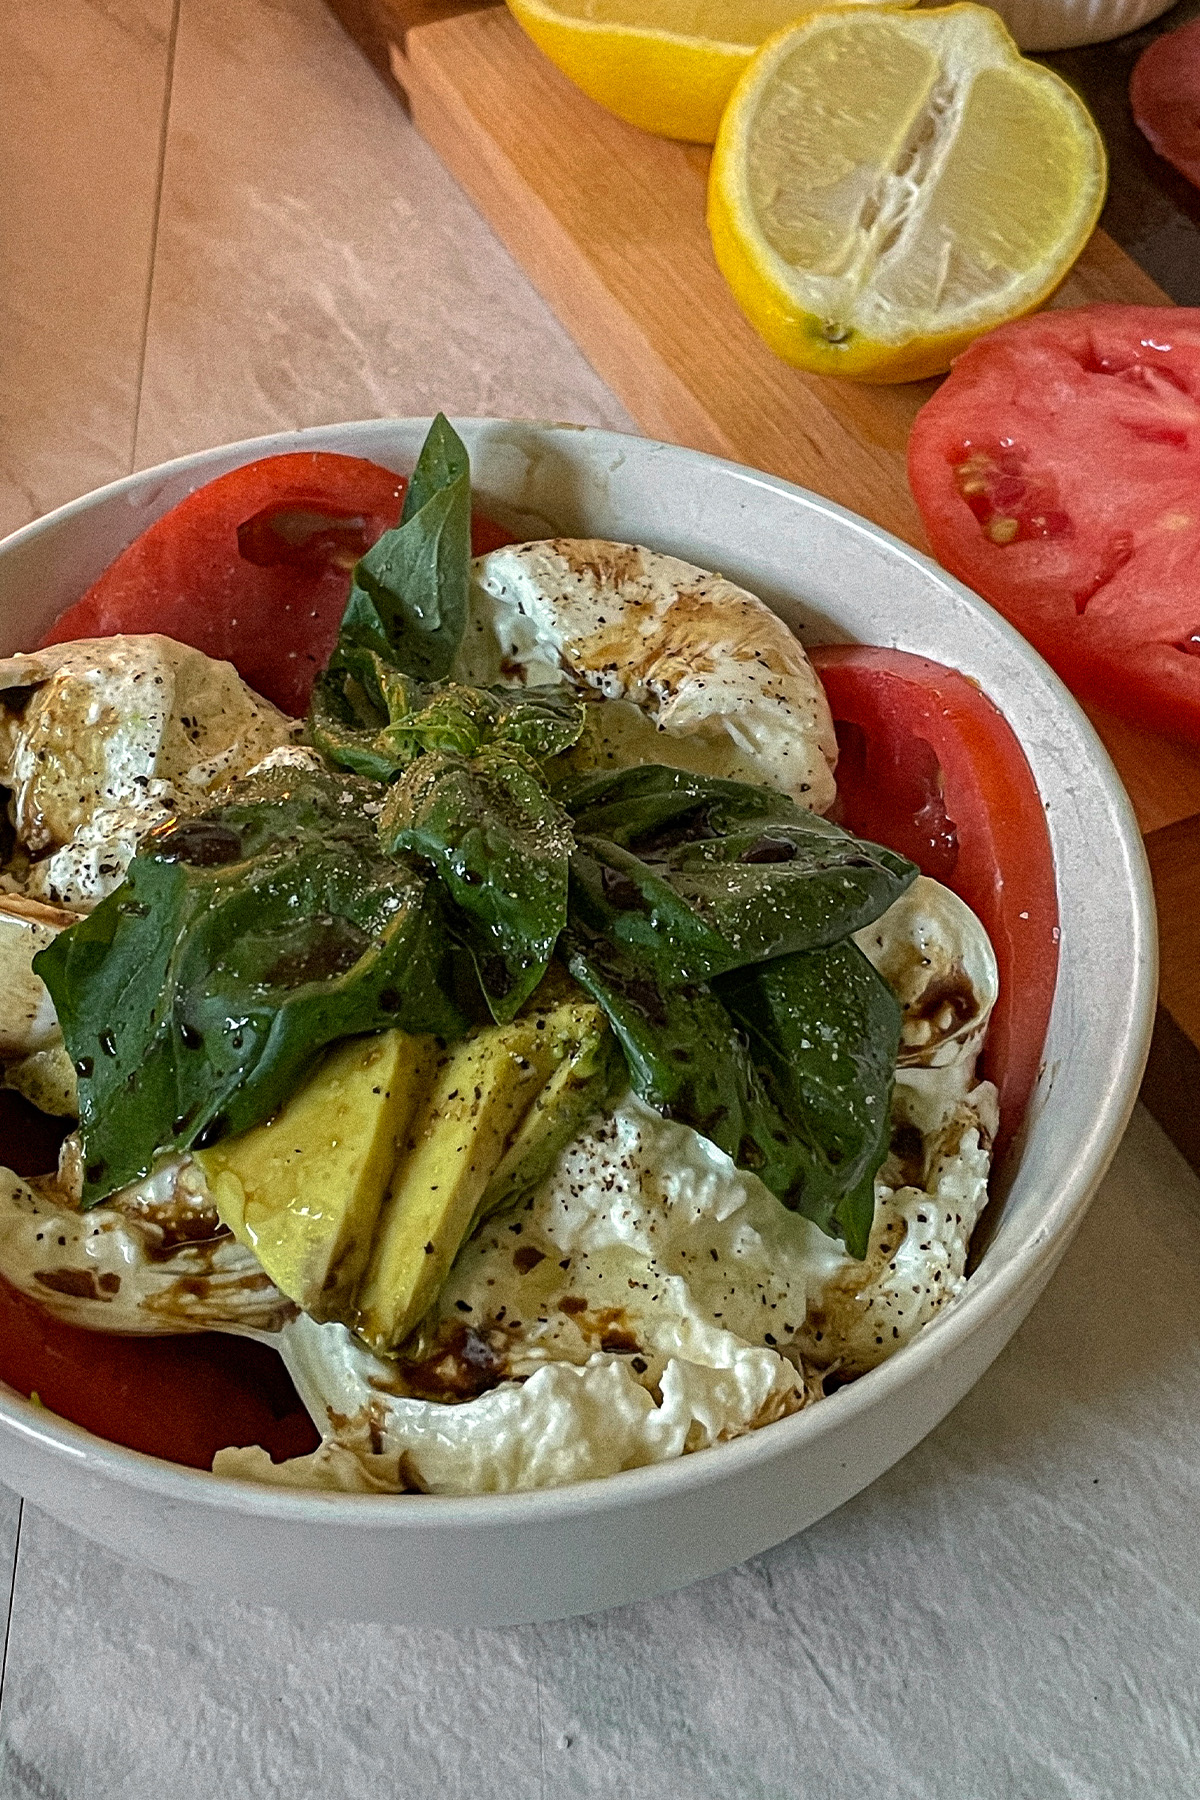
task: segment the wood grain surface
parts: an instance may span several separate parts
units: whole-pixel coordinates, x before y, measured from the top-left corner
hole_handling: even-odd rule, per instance
[[[613,117],[577,90],[532,46],[503,6],[456,0],[328,0],[404,99],[415,122],[567,327],[596,369],[648,434],[731,458],[793,480],[859,512],[922,550],[928,548],[904,472],[911,422],[937,382],[874,386],[805,374],[779,362],[741,316],[713,260],[704,216],[709,150],[655,138]],[[1165,968],[1159,1031],[1145,1095],[1161,1122],[1200,1169],[1200,1133],[1179,1128],[1179,1083],[1192,1069],[1179,1047],[1189,1048],[1200,1073],[1200,979],[1185,979],[1188,937],[1200,915],[1200,879],[1188,879],[1189,857],[1200,868],[1200,751],[1151,735],[1097,707],[1088,712],[1123,778],[1151,851],[1158,885]],[[1168,297],[1104,231],[1096,231],[1051,304],[1066,306],[1102,301],[1169,304]]]

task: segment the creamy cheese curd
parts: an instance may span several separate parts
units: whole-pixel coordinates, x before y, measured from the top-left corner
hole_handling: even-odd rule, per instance
[[[589,709],[589,729],[576,755],[589,766],[658,762],[777,788],[810,810],[825,812],[835,797],[836,738],[825,693],[801,644],[761,600],[720,576],[644,548],[598,540],[554,539],[499,548],[474,563],[471,617],[456,673],[464,682],[538,685],[565,681],[613,706]]]
[[[6,1280],[71,1324],[139,1336],[242,1327],[274,1330],[296,1309],[276,1291],[251,1252],[221,1230],[194,1164],[187,1158],[168,1158],[153,1175],[85,1213],[75,1210],[59,1180],[25,1181],[8,1169],[0,1169],[0,1264]]]
[[[819,1398],[824,1374],[858,1375],[890,1356],[963,1290],[969,1239],[987,1198],[988,1150],[996,1125],[996,1090],[975,1080],[975,1062],[998,987],[991,947],[972,912],[937,883],[921,878],[859,941],[880,967],[908,971],[903,1003],[907,1062],[898,1072],[893,1116],[916,1141],[890,1154],[876,1181],[876,1212],[867,1258],[859,1262],[692,1129],[663,1119],[631,1096],[567,1148],[549,1179],[518,1211],[488,1220],[460,1253],[434,1308],[397,1367],[368,1353],[344,1327],[298,1318],[280,1334],[280,1352],[326,1441],[314,1455],[277,1466],[259,1449],[222,1451],[217,1472],[286,1484],[459,1493],[551,1486],[670,1458],[746,1432]]]
[[[30,859],[24,890],[37,899],[89,909],[118,886],[143,834],[178,809],[193,806],[294,736],[297,725],[244,684],[231,665],[161,635],[147,634],[78,641],[0,660],[0,691],[25,697],[20,705],[0,704],[0,786],[12,789],[17,848]]]
[[[327,1440],[315,1454],[275,1466],[260,1448],[221,1451],[214,1471],[265,1482],[369,1491],[484,1492],[554,1486],[665,1460],[741,1435],[810,1403],[823,1392],[816,1364],[857,1372],[887,1357],[963,1289],[967,1243],[986,1198],[987,1158],[973,1111],[958,1154],[935,1165],[931,1192],[877,1184],[878,1215],[869,1258],[860,1264],[689,1128],[670,1123],[629,1097],[613,1116],[575,1141],[537,1195],[515,1216],[491,1220],[464,1249],[422,1335],[430,1349],[423,1377],[447,1383],[445,1399],[400,1392],[411,1369],[373,1356],[344,1327],[299,1316],[281,1331],[277,1345],[311,1414],[323,1422]],[[508,1377],[474,1399],[446,1404],[464,1372],[492,1376],[502,1368]]]

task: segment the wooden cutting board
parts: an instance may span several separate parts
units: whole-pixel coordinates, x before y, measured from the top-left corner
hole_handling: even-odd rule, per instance
[[[621,122],[584,96],[535,49],[502,5],[461,0],[328,0],[394,89],[419,128],[645,433],[779,474],[861,513],[919,548],[928,549],[905,475],[905,450],[911,422],[937,382],[874,387],[801,373],[784,365],[759,340],[739,312],[714,263],[704,219],[709,150],[655,138]],[[1094,707],[1087,709],[1126,782],[1146,839],[1159,899],[1164,957],[1159,1028],[1143,1098],[1200,1170],[1200,983],[1193,971],[1190,933],[1200,922],[1200,752],[1147,734]],[[1167,305],[1169,299],[1103,231],[1096,232],[1052,303],[1069,306],[1097,300]]]

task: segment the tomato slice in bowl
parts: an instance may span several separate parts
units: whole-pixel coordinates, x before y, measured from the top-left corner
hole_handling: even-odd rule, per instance
[[[1140,56],[1131,75],[1129,95],[1133,118],[1158,155],[1170,162],[1194,185],[1200,186],[1200,20],[1194,20],[1156,39]]]
[[[1021,319],[980,338],[959,358],[945,383],[918,414],[907,451],[910,484],[938,561],[997,607],[1035,645],[1079,696],[1161,731],[1200,742],[1200,329],[1200,309],[1098,305]]]
[[[209,1332],[180,1336],[121,1336],[66,1324],[0,1278],[0,1379],[59,1415],[115,1443],[196,1468],[208,1469],[219,1448],[261,1443],[277,1461],[316,1449],[319,1437],[280,1359],[266,1344]],[[39,1114],[14,1092],[0,1092],[0,1162],[29,1177],[53,1166],[67,1121]]]
[[[205,484],[147,529],[113,563],[80,600],[58,616],[42,644],[125,633],[158,632],[232,663],[251,687],[294,717],[306,712],[313,680],[332,652],[346,602],[353,563],[399,518],[407,479],[368,460],[327,452],[300,452],[259,459]],[[473,548],[480,555],[512,539],[501,527],[477,515],[473,523]]]
[[[990,936],[999,966],[1000,989],[986,1044],[984,1072],[999,1088],[1001,1121],[998,1154],[1016,1134],[1037,1077],[1056,984],[1059,934],[1057,893],[1052,850],[1041,797],[1017,737],[1000,712],[973,682],[952,669],[906,652],[853,645],[815,647],[809,652],[829,698],[839,743],[837,819],[858,834],[904,853],[973,908]]]

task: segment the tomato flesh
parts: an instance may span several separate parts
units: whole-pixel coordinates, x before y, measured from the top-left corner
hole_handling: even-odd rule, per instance
[[[315,1450],[320,1439],[278,1356],[263,1344],[213,1333],[154,1338],[122,1337],[66,1325],[0,1277],[0,1379],[27,1397],[34,1393],[47,1409],[113,1442],[189,1466],[208,1469],[217,1450],[229,1446],[261,1444],[278,1461]],[[0,1093],[0,1163],[28,1176],[53,1167],[66,1122],[42,1116],[13,1093]]]
[[[1133,70],[1130,83],[1130,102],[1134,119],[1158,155],[1173,164],[1190,182],[1200,187],[1200,20],[1196,20],[1158,38],[1143,52]]]
[[[827,646],[810,652],[829,699],[839,742],[837,818],[854,832],[903,853],[964,900],[981,919],[996,952],[1000,985],[982,1065],[999,1090],[1001,1123],[998,1152],[1015,1136],[1037,1077],[1056,984],[1059,929],[1053,856],[1041,798],[1019,742],[1002,715],[972,682],[951,669],[908,653],[857,646]]]
[[[58,616],[43,644],[126,633],[159,632],[231,663],[254,690],[294,717],[306,712],[314,678],[331,655],[345,607],[353,564],[399,517],[407,481],[392,471],[362,459],[325,452],[302,452],[260,459],[208,482],[153,524],[125,550],[79,601]],[[501,527],[478,515],[473,522],[473,552],[480,555],[512,539]]]
[[[1200,309],[1099,306],[1036,315],[1003,327],[972,344],[918,416],[909,442],[909,480],[935,554],[943,565],[991,602],[1022,631],[1080,696],[1173,735],[1200,741],[1200,424]]]

